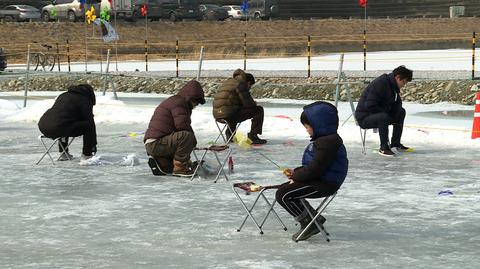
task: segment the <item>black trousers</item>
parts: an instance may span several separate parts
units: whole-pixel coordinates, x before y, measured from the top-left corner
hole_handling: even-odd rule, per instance
[[[230,117],[225,119],[228,123],[231,130],[234,130],[239,122],[242,122],[248,119],[252,119],[251,127],[250,132],[252,134],[262,134],[263,123],[264,119],[264,111],[263,107],[259,106],[248,108],[243,108],[234,115]]]
[[[391,141],[391,146],[398,146],[401,142],[401,138],[403,130],[404,121],[406,114],[405,109],[401,108],[395,113],[391,115],[384,112],[369,115],[362,120],[359,124],[361,128],[366,129],[378,128],[379,132],[380,141],[380,145],[381,149],[385,149],[390,148],[389,137],[389,131],[388,126],[393,124],[393,131]]]
[[[96,127],[94,122],[90,121],[80,121],[71,123],[67,126],[53,130],[41,130],[42,133],[47,137],[54,139],[61,136],[60,143],[66,148],[68,144],[68,137],[74,137],[83,136],[83,146],[82,153],[87,156],[92,155],[92,152],[96,152],[97,139],[96,136]],[[59,144],[59,151],[63,151],[62,150]]]
[[[291,184],[287,182],[278,189],[276,193],[276,201],[290,214],[298,221],[303,218],[308,214],[305,209],[301,202],[302,199],[311,198],[320,198],[332,195],[338,190],[338,187],[332,185],[327,183],[323,183],[315,189],[312,185],[308,185],[301,183],[295,182]],[[304,201],[307,206],[309,206],[308,202]]]

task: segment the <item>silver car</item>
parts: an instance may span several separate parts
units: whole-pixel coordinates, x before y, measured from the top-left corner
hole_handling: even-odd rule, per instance
[[[27,5],[9,5],[0,10],[0,16],[6,21],[17,21],[19,22],[24,21],[28,21],[38,19],[40,18],[40,12],[37,8]]]
[[[87,0],[85,5],[82,9],[81,5],[80,0],[53,0],[51,5],[48,5],[42,8],[42,20],[47,22],[51,20],[60,19],[66,19],[72,22],[84,19],[85,11],[90,9],[91,6],[94,6],[98,17],[99,13],[101,0]]]

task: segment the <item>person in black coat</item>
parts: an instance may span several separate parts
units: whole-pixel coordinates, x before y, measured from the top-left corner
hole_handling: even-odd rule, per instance
[[[341,138],[337,132],[339,120],[338,117],[338,112],[335,106],[326,102],[319,101],[304,107],[300,119],[311,139],[311,141],[305,150],[302,159],[302,166],[298,167],[293,170],[289,169],[284,170],[285,176],[286,174],[290,181],[280,186],[276,193],[276,201],[300,223],[301,229],[291,237],[294,241],[312,220],[306,209],[301,202],[302,199],[306,205],[310,210],[312,214],[316,214],[305,198],[319,198],[333,195],[338,190],[345,180],[348,170],[348,162],[346,149]],[[320,232],[317,225],[311,225],[309,229],[297,240],[301,241],[307,239],[311,236]],[[320,224],[325,223],[325,218],[321,215],[316,221]]]
[[[401,144],[401,139],[406,112],[402,105],[402,101],[400,95],[400,89],[406,85],[412,78],[413,72],[404,66],[399,66],[389,74],[384,74],[372,81],[364,90],[357,105],[355,113],[355,117],[360,127],[364,129],[378,128],[380,139],[380,147],[379,152],[381,155],[392,156],[396,155],[390,148],[395,148],[399,151],[407,151],[409,148]],[[393,125],[393,132],[390,145],[388,135],[388,125]]]
[[[96,147],[97,143],[96,133],[96,129],[93,112],[93,107],[96,101],[94,91],[91,85],[87,84],[82,84],[69,87],[68,91],[58,96],[53,106],[44,113],[38,124],[40,130],[46,137],[54,139],[60,137],[59,144],[59,151],[61,152],[60,142],[66,150],[65,154],[61,155],[59,160],[68,160],[72,157],[68,152],[68,137],[72,137],[83,136],[83,143],[82,158],[87,159],[93,156],[97,151]]]

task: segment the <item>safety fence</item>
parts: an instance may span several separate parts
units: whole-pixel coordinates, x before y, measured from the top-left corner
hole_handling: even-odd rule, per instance
[[[29,55],[31,60],[38,54],[53,55],[57,64],[52,71],[72,71],[71,67],[74,62],[78,64],[83,63],[85,71],[89,71],[89,64],[101,64],[106,61],[107,51],[111,51],[111,63],[130,61],[145,63],[138,71],[157,71],[153,62],[168,60],[175,61],[176,76],[179,76],[180,62],[198,60],[200,51],[203,47],[202,60],[239,60],[243,62],[239,68],[248,69],[248,61],[253,60],[260,65],[262,61],[269,62],[268,58],[276,58],[276,64],[285,63],[285,70],[289,70],[288,63],[294,58],[305,58],[303,65],[300,69],[305,71],[307,77],[311,77],[311,71],[330,62],[338,62],[337,57],[330,57],[317,58],[323,56],[342,53],[346,51],[355,52],[363,52],[363,57],[355,57],[347,58],[345,62],[362,67],[357,69],[366,71],[377,63],[388,62],[397,62],[401,63],[411,61],[422,62],[427,66],[447,65],[455,61],[465,65],[460,70],[471,70],[471,78],[475,80],[476,52],[476,33],[458,33],[447,37],[443,34],[368,34],[365,30],[361,35],[298,36],[287,37],[282,36],[274,37],[249,37],[246,33],[239,37],[205,40],[179,40],[165,41],[154,37],[134,42],[121,42],[103,43],[100,37],[94,32],[82,42],[66,40],[62,43],[56,42],[47,46],[37,43],[3,43],[9,65],[15,64],[16,68],[25,68]],[[471,53],[446,50],[441,56],[425,54],[408,57],[392,54],[387,57],[373,56],[372,51],[378,51],[385,47],[394,52],[396,48],[415,48],[425,50],[432,48],[450,48],[453,46],[466,48],[471,46]],[[119,71],[115,64],[111,71]],[[335,65],[331,70],[337,70]]]

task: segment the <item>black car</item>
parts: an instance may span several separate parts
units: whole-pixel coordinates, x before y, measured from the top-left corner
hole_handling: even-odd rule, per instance
[[[226,8],[218,6],[219,5],[209,4],[201,4],[200,6],[200,10],[202,13],[202,20],[215,20],[222,21],[228,18],[229,18],[228,10]]]
[[[168,19],[173,22],[184,19],[194,19],[196,20],[200,18],[201,12],[199,11],[199,7],[198,0],[133,0],[132,5],[133,11],[131,19],[132,21],[136,21],[145,17],[142,14],[142,9],[145,5],[147,8],[147,19],[152,20]]]

